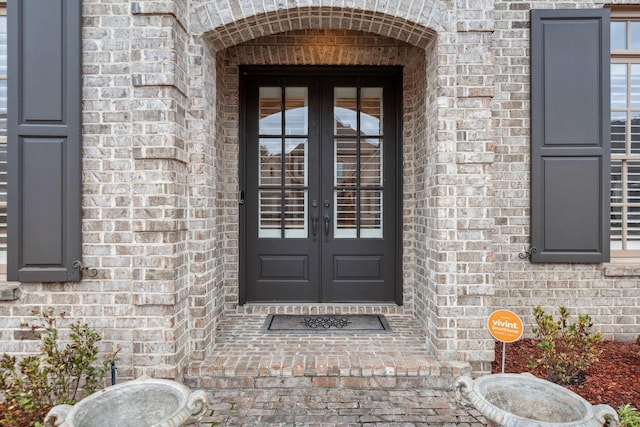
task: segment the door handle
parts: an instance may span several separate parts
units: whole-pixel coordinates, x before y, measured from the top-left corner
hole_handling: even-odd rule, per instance
[[[317,235],[318,217],[316,216],[312,216],[311,220],[312,222],[312,235],[314,239],[315,237],[316,239]]]
[[[323,218],[324,222],[324,231],[325,237],[329,237],[330,223],[330,215],[327,213],[326,212]]]

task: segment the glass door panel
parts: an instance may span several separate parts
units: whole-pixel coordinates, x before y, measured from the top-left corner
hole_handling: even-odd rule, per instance
[[[258,218],[259,222],[258,233],[258,238],[277,238],[281,237],[282,221],[282,214],[281,210],[282,202],[281,192],[277,190],[261,189],[258,194],[259,198],[259,211]]]
[[[285,87],[285,123],[286,135],[308,135],[308,93],[307,88],[301,87]]]
[[[284,238],[306,238],[307,234],[306,230],[308,230],[306,209],[307,204],[308,192],[305,188],[305,190],[286,190],[285,193],[284,229],[285,231]]]
[[[359,223],[360,225],[360,237],[365,238],[383,238],[382,228],[383,196],[382,191],[372,190],[363,190],[361,196],[361,206]]]
[[[361,95],[359,115],[360,115],[360,130],[363,135],[377,136],[382,135],[383,113],[383,93],[382,88],[376,87],[371,87],[367,88],[361,88]]]
[[[282,152],[281,141],[280,139],[266,138],[260,138],[259,169],[259,184],[262,186],[280,186],[282,175]]]
[[[282,107],[282,91],[280,87],[261,87],[259,90],[259,131],[260,135],[278,135],[282,134],[282,122],[280,118]]]
[[[354,136],[357,130],[357,88],[353,87],[336,87],[334,90],[334,134],[342,136]]]
[[[357,238],[357,194],[356,190],[348,190],[343,188],[339,190],[335,190],[334,205],[334,216],[336,220],[334,222],[334,238]]]
[[[308,118],[308,89],[304,87],[259,87],[258,123],[259,135],[258,193],[259,197],[258,228],[258,238],[306,238],[308,234],[308,135],[309,131]]]
[[[383,141],[380,139],[368,138],[362,140],[360,152],[360,176],[361,186],[366,187],[374,186],[379,188],[382,184],[383,174],[383,145],[382,147]]]
[[[307,143],[307,138],[299,138],[295,139],[289,138],[285,140],[285,187],[298,186],[307,186],[308,178],[308,166]]]
[[[334,142],[335,164],[334,179],[334,185],[340,188],[355,186],[357,178],[357,170],[358,166],[357,155],[357,140],[353,139],[336,139]]]
[[[334,173],[334,196],[333,215],[335,219],[333,231],[334,238],[383,238],[382,206],[384,177],[383,172],[383,87],[334,87],[333,123]]]

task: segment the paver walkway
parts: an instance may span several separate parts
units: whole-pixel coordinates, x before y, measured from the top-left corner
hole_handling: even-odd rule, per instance
[[[396,389],[379,389],[309,388],[296,389],[290,388],[277,388],[273,389],[229,389],[217,390],[209,394],[212,401],[209,409],[200,426],[361,426],[426,426],[443,427],[448,426],[477,427],[486,426],[484,418],[475,410],[460,407],[451,392],[443,391]]]

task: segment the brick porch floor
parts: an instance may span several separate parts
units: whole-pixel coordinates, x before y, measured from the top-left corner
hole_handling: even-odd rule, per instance
[[[185,375],[185,383],[192,388],[208,390],[212,409],[205,423],[228,424],[333,425],[374,423],[412,425],[430,421],[428,425],[483,425],[482,419],[477,413],[459,408],[451,392],[455,377],[470,373],[469,364],[455,361],[437,361],[426,348],[424,331],[413,317],[397,308],[388,310],[384,307],[316,310],[307,308],[291,311],[271,307],[249,306],[225,317],[218,326],[216,343],[205,360],[192,363]],[[327,314],[372,312],[386,314],[392,333],[264,333],[262,328],[268,314],[273,312]]]
[[[216,344],[204,361],[192,363],[186,375],[187,385],[196,388],[305,386],[328,387],[387,387],[406,386],[450,390],[457,375],[470,374],[469,364],[455,361],[437,361],[426,348],[424,332],[411,315],[401,314],[385,315],[392,329],[392,333],[266,333],[262,330],[268,311],[253,314],[239,314],[227,315],[218,326]]]

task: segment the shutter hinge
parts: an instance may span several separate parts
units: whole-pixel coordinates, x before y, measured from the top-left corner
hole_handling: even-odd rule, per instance
[[[518,258],[521,259],[529,259],[531,262],[532,255],[537,252],[537,248],[533,247],[532,247],[527,250],[525,248],[525,252],[522,252],[518,254]]]
[[[83,262],[78,260],[77,260],[73,262],[72,267],[79,270],[81,275],[81,277],[87,276],[92,278],[97,276],[98,272],[96,268],[89,267],[85,266]]]

